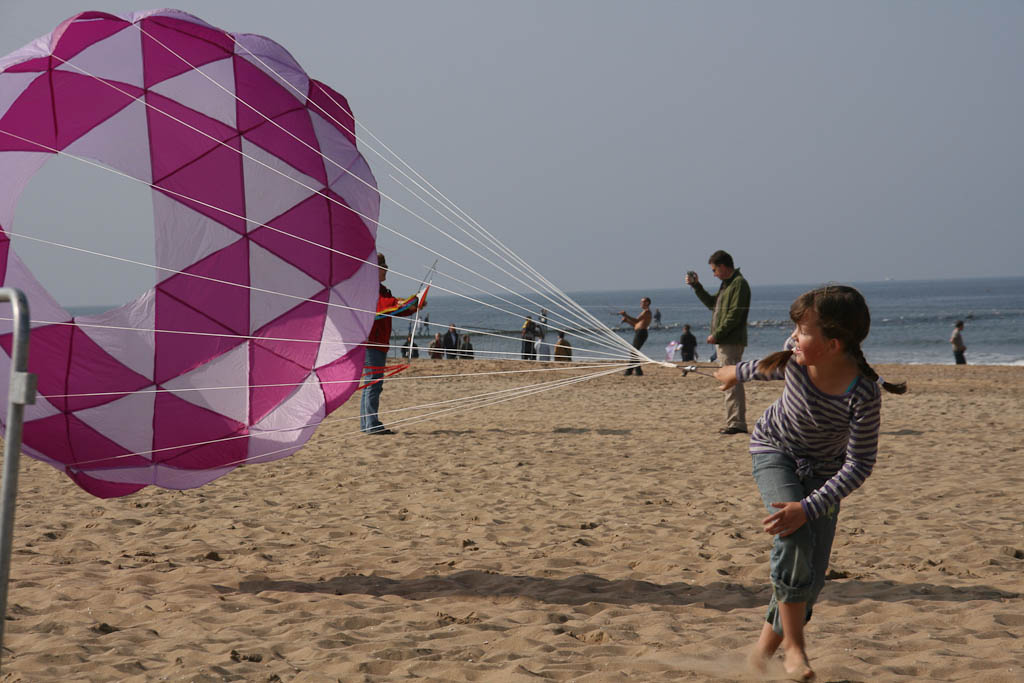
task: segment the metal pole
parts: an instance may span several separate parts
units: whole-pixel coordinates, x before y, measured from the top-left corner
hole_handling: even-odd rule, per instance
[[[36,376],[27,372],[30,319],[27,299],[21,291],[13,288],[0,288],[0,301],[10,301],[12,306],[13,331],[9,396],[4,449],[4,469],[0,507],[0,664],[3,656],[3,640],[10,568],[19,464],[21,446],[24,405],[35,403],[36,389]]]

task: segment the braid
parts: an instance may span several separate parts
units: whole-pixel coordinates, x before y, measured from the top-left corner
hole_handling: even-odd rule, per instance
[[[889,393],[902,394],[907,391],[907,387],[906,382],[896,384],[884,381],[872,367],[868,364],[859,344],[852,345],[849,351],[858,365],[860,372],[868,379],[879,384]]]
[[[764,375],[769,375],[781,367],[785,366],[793,354],[793,350],[785,350],[771,354],[760,361],[757,366],[757,370]]]

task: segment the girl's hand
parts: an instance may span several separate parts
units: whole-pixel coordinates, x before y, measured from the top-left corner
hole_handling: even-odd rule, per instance
[[[715,370],[713,376],[722,383],[720,390],[725,391],[731,388],[737,383],[736,368],[734,365],[729,366],[724,366]]]
[[[782,503],[778,502],[770,505],[780,510],[762,520],[763,529],[767,533],[784,537],[793,533],[806,523],[807,518],[801,502],[792,502]]]

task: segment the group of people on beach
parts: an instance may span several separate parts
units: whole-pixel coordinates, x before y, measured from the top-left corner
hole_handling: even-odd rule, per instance
[[[448,330],[443,334],[437,331],[428,347],[428,357],[434,359],[474,359],[474,348],[469,334],[460,335],[454,324],[450,323]]]
[[[547,311],[542,308],[540,312],[538,321],[534,321],[531,316],[526,316],[520,330],[521,344],[521,360],[560,361],[564,362],[572,360],[572,347],[566,336],[565,331],[557,331],[557,341],[553,345],[547,344]]]
[[[725,394],[726,422],[719,432],[724,435],[748,434],[753,476],[767,513],[759,523],[763,531],[773,536],[769,575],[773,589],[765,620],[749,662],[762,673],[780,647],[787,675],[804,681],[815,677],[806,652],[804,630],[824,583],[842,500],[860,486],[871,473],[876,460],[880,424],[881,392],[904,393],[907,385],[885,382],[865,359],[861,346],[870,329],[870,313],[864,297],[854,288],[842,285],[827,285],[802,294],[789,307],[794,329],[780,351],[760,360],[743,361],[751,288],[727,252],[718,250],[709,259],[712,275],[722,282],[714,295],[704,288],[696,272],[690,270],[683,281],[713,313],[707,343],[714,344],[718,365],[712,374]],[[423,306],[416,296],[396,300],[384,285],[388,265],[379,254],[380,292],[378,312],[367,348],[367,370],[371,379],[382,375],[392,316],[410,315]],[[748,432],[744,386],[747,381],[783,380],[782,392]],[[363,431],[372,434],[393,434],[376,419],[381,382],[372,383],[363,390]],[[646,340],[653,317],[650,298],[644,297],[636,317],[620,311],[623,321],[634,327],[633,347],[638,352]],[[528,355],[525,341],[535,333],[533,320],[524,323],[524,357],[536,358],[533,347]],[[643,376],[641,359],[636,353],[624,374]],[[964,353],[959,323],[951,341],[955,352]]]

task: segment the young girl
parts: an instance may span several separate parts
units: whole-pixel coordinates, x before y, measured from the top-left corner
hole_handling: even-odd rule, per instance
[[[824,583],[841,500],[862,484],[872,470],[876,457],[881,402],[880,387],[892,393],[905,393],[906,385],[882,382],[863,356],[860,345],[869,332],[870,315],[863,296],[851,287],[831,285],[802,294],[791,306],[790,316],[797,327],[786,343],[786,350],[763,359],[720,368],[714,374],[726,390],[743,381],[785,379],[783,395],[769,407],[756,424],[750,440],[754,476],[766,507],[771,514],[762,520],[764,531],[775,536],[770,561],[773,592],[765,623],[750,662],[761,672],[780,645],[784,647],[786,672],[803,681],[815,678],[804,649],[804,624],[810,619],[814,603]]]

